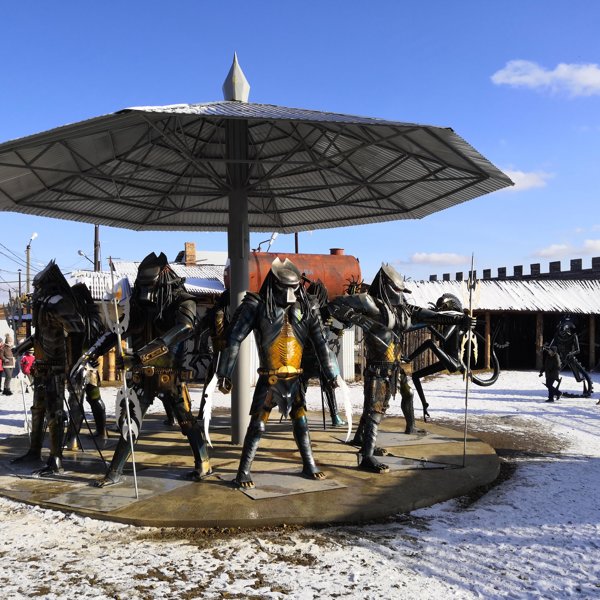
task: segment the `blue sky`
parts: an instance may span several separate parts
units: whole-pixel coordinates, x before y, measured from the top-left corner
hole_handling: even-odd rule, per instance
[[[0,92],[0,142],[131,106],[217,101],[235,50],[250,84],[250,101],[362,115],[451,127],[515,180],[516,188],[488,195],[418,221],[403,221],[359,227],[329,229],[300,234],[300,252],[328,252],[329,247],[342,247],[360,259],[365,279],[370,280],[382,261],[393,262],[401,272],[414,279],[467,269],[473,251],[478,269],[508,266],[541,262],[544,271],[549,260],[584,259],[584,268],[600,253],[600,217],[597,206],[600,153],[600,3],[593,0],[404,1],[231,1],[222,3],[184,0],[174,3],[152,1],[37,1],[0,5],[2,73]],[[0,291],[15,282],[32,232],[39,233],[31,245],[34,270],[54,257],[64,271],[90,266],[76,251],[93,252],[93,226],[1,212]],[[226,250],[225,234],[144,233],[101,227],[102,255],[134,260],[158,249],[173,258],[187,240],[206,250]],[[293,251],[293,236],[279,236],[272,250]],[[251,247],[269,235],[252,234]]]

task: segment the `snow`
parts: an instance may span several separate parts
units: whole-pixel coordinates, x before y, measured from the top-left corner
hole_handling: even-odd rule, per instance
[[[600,408],[595,399],[565,398],[554,404],[545,404],[545,388],[535,372],[504,372],[493,388],[470,387],[469,422],[478,431],[512,440],[515,451],[507,453],[505,460],[513,475],[477,499],[457,499],[376,524],[307,529],[284,528],[248,532],[138,528],[40,509],[0,498],[0,582],[3,598],[253,598],[487,598],[600,598],[600,476]],[[443,375],[424,382],[433,421],[463,425],[464,385],[460,377]],[[22,432],[22,401],[20,393],[0,399],[0,437]],[[351,402],[358,412],[363,398],[361,386],[350,385]],[[321,405],[318,389],[310,389],[309,404],[315,409]],[[566,375],[560,388],[577,392],[580,386]],[[104,388],[103,395],[108,407],[113,406],[114,389]],[[392,403],[389,414],[400,414],[398,401]],[[226,406],[227,399],[217,396],[216,405]],[[600,389],[600,376],[594,375],[595,389]]]

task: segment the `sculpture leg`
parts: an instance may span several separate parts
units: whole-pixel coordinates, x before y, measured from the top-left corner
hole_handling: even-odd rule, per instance
[[[89,384],[86,388],[86,398],[90,406],[94,420],[96,429],[95,436],[104,439],[108,438],[108,432],[106,424],[106,412],[105,405],[101,397],[100,388],[96,385]]]
[[[437,362],[412,373],[412,380],[421,401],[423,412],[424,420],[426,423],[430,416],[427,409],[429,405],[426,400],[423,388],[421,382],[421,378],[437,373],[445,368],[441,362]]]
[[[405,434],[422,433],[423,431],[415,427],[414,406],[413,400],[414,394],[408,383],[408,379],[405,373],[402,371],[400,384],[401,402],[401,407],[406,423]]]
[[[299,451],[302,458],[303,465],[303,469],[302,473],[306,476],[312,479],[323,479],[327,476],[317,467],[313,456],[307,419],[304,408],[294,410],[291,416],[293,423],[293,434]]]
[[[31,408],[31,428],[30,447],[26,454],[16,458],[10,461],[15,464],[24,463],[35,463],[41,461],[41,453],[45,429],[45,387],[44,383],[39,383],[34,389],[34,395],[33,404]]]
[[[360,458],[359,468],[370,472],[383,473],[389,471],[389,466],[376,460],[374,457],[378,432],[378,428],[384,415],[378,412],[372,411],[365,420],[363,439],[363,444],[359,454]]]
[[[266,428],[265,424],[269,417],[271,408],[260,410],[257,414],[253,415],[247,430],[244,441],[241,458],[236,477],[234,481],[240,488],[253,488],[254,484],[250,470],[261,438]]]
[[[47,415],[50,445],[50,455],[45,468],[33,472],[40,477],[63,473],[62,455],[64,432],[64,412],[63,408],[64,388],[64,378],[60,375],[56,375],[52,377],[51,386],[47,391],[48,406]]]
[[[326,387],[324,391],[328,407],[330,414],[331,422],[333,427],[338,427],[342,426],[346,424],[344,420],[339,415],[336,397],[335,390],[330,388],[331,387]]]
[[[200,481],[204,478],[212,473],[207,447],[201,428],[191,411],[191,401],[186,384],[181,384],[177,389],[175,394],[171,392],[165,394],[165,404],[170,402],[172,412],[175,416],[180,426],[182,433],[187,437],[194,456],[194,470],[189,473],[189,477],[195,481]]]
[[[65,435],[64,447],[69,450],[75,451],[79,449],[78,436],[84,419],[84,415],[80,404],[74,393],[71,392],[68,397],[69,415],[69,419],[66,436]]]
[[[125,438],[121,434],[107,472],[103,478],[95,482],[96,487],[104,487],[119,483],[122,479],[122,474],[126,463],[131,453],[131,443],[129,437]],[[150,405],[154,398],[154,389],[151,384],[145,383],[143,391],[136,386],[139,391],[141,416],[142,421],[145,416]],[[142,424],[140,421],[140,429]]]

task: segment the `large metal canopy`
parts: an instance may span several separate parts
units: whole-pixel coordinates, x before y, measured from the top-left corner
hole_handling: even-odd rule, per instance
[[[248,286],[249,230],[291,232],[421,217],[512,184],[509,179],[451,129],[246,102],[249,88],[236,57],[224,86],[226,101],[213,103],[132,108],[0,144],[0,210],[45,216],[139,230],[227,231],[231,273],[231,302],[235,309]],[[249,347],[244,343],[239,354],[232,401],[233,442],[241,443],[249,418]]]
[[[235,101],[200,104],[129,108],[112,114],[69,125],[0,145],[0,209],[138,230],[228,230],[229,195],[234,184],[227,168],[237,164],[245,170],[242,184],[247,196],[248,224],[251,230],[291,232],[403,219],[419,218],[511,184],[510,180],[451,129]],[[228,135],[231,123],[242,125],[247,140],[242,157],[232,156]]]

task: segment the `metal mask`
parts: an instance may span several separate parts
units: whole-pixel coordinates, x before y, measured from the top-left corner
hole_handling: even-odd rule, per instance
[[[398,306],[405,303],[403,293],[412,293],[405,286],[405,280],[390,264],[382,264],[380,272],[382,279],[382,287],[387,298],[392,306]]]
[[[138,273],[136,279],[135,286],[137,293],[137,300],[142,304],[156,304],[156,292],[159,276],[163,268],[167,266],[168,262],[166,255],[163,253],[157,256],[154,252],[145,257],[138,267]]]
[[[278,306],[284,307],[293,304],[297,299],[296,294],[299,288],[301,276],[300,272],[287,257],[283,262],[277,257],[272,264],[271,271],[273,274],[273,299]]]

